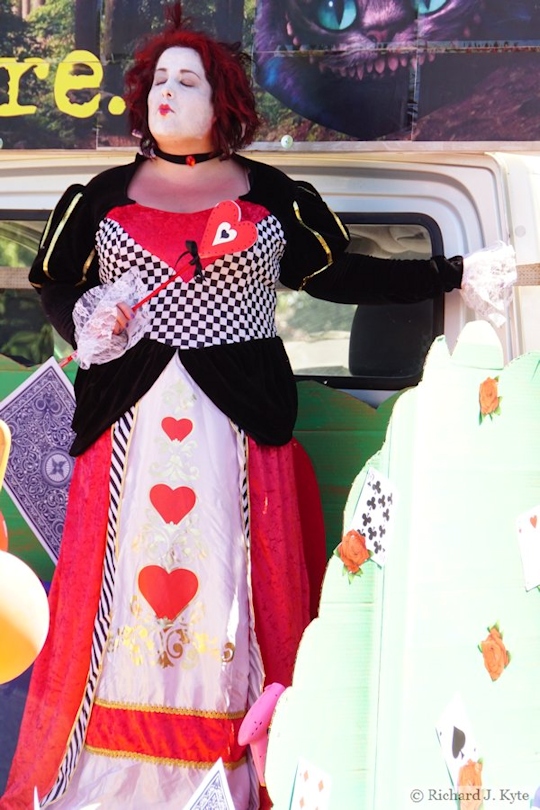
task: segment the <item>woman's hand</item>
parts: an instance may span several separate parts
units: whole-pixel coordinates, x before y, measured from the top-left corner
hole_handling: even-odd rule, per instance
[[[124,302],[121,302],[116,305],[117,311],[117,316],[113,332],[114,335],[119,335],[126,327],[129,322],[133,317],[133,311],[129,305]]]

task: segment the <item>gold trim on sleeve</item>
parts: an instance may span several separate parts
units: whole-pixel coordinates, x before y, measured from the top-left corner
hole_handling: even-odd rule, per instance
[[[308,226],[302,219],[300,212],[299,206],[297,202],[293,200],[293,209],[296,217],[299,222],[304,228],[312,233],[317,239],[321,245],[326,254],[327,258],[327,266],[332,263],[332,253],[330,248],[326,240],[322,237],[320,233],[313,229]]]
[[[310,279],[327,269],[333,262],[333,257],[331,249],[326,241],[319,232],[311,228],[302,220],[298,203],[293,200],[293,210],[298,221],[304,228],[312,233],[316,237],[326,254],[327,262],[323,267],[304,277],[298,289],[302,291]],[[331,213],[345,238],[349,242],[349,236],[343,224],[337,215],[329,208],[329,212]]]
[[[83,266],[83,270],[81,280],[77,282],[75,286],[80,286],[86,282],[88,270],[96,254],[95,248],[93,248],[90,253],[85,262]]]
[[[54,214],[54,211],[51,211],[46,223],[45,227],[40,240],[39,247],[40,248],[43,246],[47,238],[52,222]]]
[[[43,270],[46,276],[52,280],[54,280],[48,270],[48,263],[57,241],[69,217],[83,195],[80,191],[74,197],[60,221],[54,233],[43,261]],[[46,229],[48,230],[48,225]]]
[[[331,262],[318,269],[309,275],[304,277],[298,289],[300,292],[304,289],[306,284],[314,277],[321,273],[329,267],[333,263]]]

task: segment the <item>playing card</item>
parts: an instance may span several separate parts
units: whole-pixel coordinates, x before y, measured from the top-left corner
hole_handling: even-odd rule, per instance
[[[349,530],[354,529],[365,537],[366,546],[372,553],[371,559],[381,565],[385,565],[395,523],[395,510],[397,498],[397,494],[389,479],[373,468],[369,468],[353,516]]]
[[[437,734],[446,764],[453,782],[454,786],[458,786],[458,777],[461,767],[470,760],[477,762],[479,757],[477,744],[473,734],[471,725],[466,713],[461,697],[456,695],[441,715],[436,727]]]
[[[235,810],[221,757],[215,764],[183,810]]]
[[[518,516],[516,522],[518,541],[521,557],[526,591],[530,590],[540,585],[540,505]]]
[[[303,758],[299,758],[294,785],[293,794],[290,806],[290,810],[326,810],[329,806],[331,786],[331,777],[325,772]]]
[[[11,447],[4,480],[4,487],[26,521],[53,561],[57,560],[65,516],[69,483],[72,475],[74,459],[68,453],[74,438],[71,426],[75,405],[73,390],[70,382],[52,357],[41,366],[20,386],[0,403],[0,417],[11,430]]]

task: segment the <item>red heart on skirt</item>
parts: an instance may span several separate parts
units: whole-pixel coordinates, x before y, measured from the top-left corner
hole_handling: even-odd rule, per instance
[[[157,565],[145,566],[139,573],[138,580],[139,590],[156,614],[159,619],[166,618],[172,621],[185,609],[197,593],[199,584],[197,576],[191,570],[179,568],[169,572]]]
[[[230,199],[219,203],[211,212],[202,238],[200,243],[199,252],[200,257],[204,259],[214,258],[237,252],[243,251],[255,244],[258,238],[257,226],[251,221],[241,221],[241,210],[238,204]]]
[[[150,501],[156,510],[166,523],[171,523],[178,524],[192,509],[196,501],[196,496],[194,490],[188,487],[180,487],[173,489],[167,485],[163,484],[159,484],[152,487],[150,491]]]
[[[172,440],[182,441],[193,429],[193,423],[188,418],[177,419],[170,417],[165,417],[161,423],[162,428],[168,437]]]

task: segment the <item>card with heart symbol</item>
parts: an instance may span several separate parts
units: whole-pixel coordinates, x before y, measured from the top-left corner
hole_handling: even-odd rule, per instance
[[[346,531],[353,529],[365,537],[366,546],[372,553],[371,559],[382,566],[385,564],[395,525],[395,514],[397,499],[397,493],[390,480],[373,468],[369,468],[351,522]]]
[[[184,806],[183,810],[235,810],[229,787],[227,781],[222,759],[220,758],[208,773],[206,777],[194,794],[189,802]]]
[[[329,807],[331,787],[331,779],[330,775],[303,758],[299,758],[291,801],[290,810],[325,810]]]
[[[472,727],[466,712],[461,696],[456,694],[443,712],[436,726],[436,730],[446,764],[454,785],[458,786],[458,777],[460,769],[470,760],[477,762],[479,758],[478,747],[472,731]]]
[[[540,505],[518,516],[516,523],[517,535],[523,570],[525,585],[525,589],[528,591],[540,586]]]

